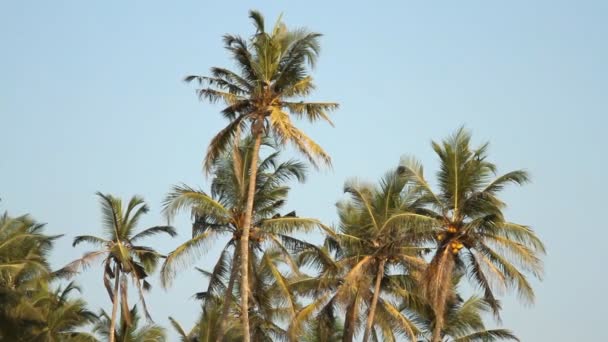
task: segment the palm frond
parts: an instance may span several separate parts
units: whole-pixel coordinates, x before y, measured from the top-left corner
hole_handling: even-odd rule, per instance
[[[204,247],[210,243],[216,232],[211,231],[207,231],[196,236],[180,245],[168,255],[163,264],[161,270],[161,285],[166,288],[170,285],[178,270],[180,270],[186,267],[191,263],[192,259],[203,255],[206,251]]]
[[[148,228],[132,237],[130,240],[133,243],[137,242],[140,239],[155,235],[164,233],[172,237],[176,237],[177,233],[174,227],[170,226],[157,226],[149,228]]]
[[[163,203],[163,211],[167,217],[169,219],[173,218],[177,212],[187,208],[191,210],[194,213],[204,214],[206,216],[212,216],[216,222],[228,222],[231,218],[231,212],[216,200],[202,191],[196,190],[185,185],[181,185],[179,186],[174,186],[171,192],[168,194]]]

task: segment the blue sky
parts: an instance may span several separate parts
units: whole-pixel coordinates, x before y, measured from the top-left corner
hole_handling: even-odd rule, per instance
[[[289,203],[300,215],[315,216],[329,223],[336,221],[334,203],[341,198],[342,183],[351,176],[374,181],[406,153],[422,160],[430,177],[437,167],[429,142],[443,138],[463,124],[473,132],[475,142],[491,141],[490,155],[502,171],[524,168],[532,174],[533,184],[505,191],[510,220],[532,225],[548,246],[545,281],[535,284],[538,299],[533,307],[519,304],[515,296],[506,294],[503,325],[514,330],[524,341],[608,340],[608,332],[603,327],[606,305],[605,242],[608,238],[605,220],[601,219],[608,189],[602,180],[607,167],[604,136],[607,127],[608,51],[608,1],[537,1],[380,2],[280,1],[251,2],[241,1],[110,1],[100,2],[64,1],[7,1],[0,3],[0,73],[0,147],[0,210],[15,214],[28,213],[48,224],[48,232],[66,234],[52,255],[57,268],[82,254],[87,248],[71,249],[70,242],[74,235],[96,233],[100,230],[99,207],[93,192],[99,190],[127,198],[136,193],[145,197],[152,209],[141,228],[163,222],[160,201],[174,183],[206,186],[200,165],[211,135],[224,126],[216,107],[198,102],[192,87],[181,81],[186,74],[203,74],[212,66],[231,66],[220,40],[223,33],[251,34],[247,12],[251,7],[261,10],[271,22],[282,12],[289,26],[304,26],[324,34],[322,55],[314,74],[319,88],[312,98],[340,102],[342,108],[334,114],[335,126],[301,124],[333,157],[334,169],[312,172],[306,185],[295,185]],[[156,286],[148,297],[156,321],[167,326],[166,316],[171,314],[189,328],[200,310],[191,295],[205,286],[204,279],[189,270],[180,275],[169,293]],[[93,268],[78,278],[92,307],[109,307],[99,268]],[[150,240],[161,252],[168,252],[188,236],[190,227],[186,215],[176,220],[179,238]],[[196,264],[208,269],[218,255],[212,250]]]

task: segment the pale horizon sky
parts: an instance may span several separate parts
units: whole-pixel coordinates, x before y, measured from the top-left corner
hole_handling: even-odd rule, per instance
[[[303,123],[302,127],[332,155],[334,168],[311,172],[307,184],[294,184],[286,210],[296,209],[301,216],[316,217],[329,224],[337,222],[334,204],[341,199],[343,182],[355,176],[373,183],[403,155],[414,155],[424,163],[427,177],[431,179],[437,164],[429,141],[442,139],[464,124],[472,132],[475,143],[490,141],[490,158],[503,171],[524,168],[532,174],[532,184],[505,191],[509,219],[533,226],[547,246],[545,281],[534,282],[537,298],[534,306],[521,305],[513,294],[504,296],[503,324],[526,342],[583,341],[608,341],[608,330],[604,329],[606,300],[605,243],[608,239],[605,220],[595,222],[591,216],[602,212],[607,201],[605,142],[608,78],[608,1],[550,1],[362,2],[301,1],[297,2],[123,1],[88,2],[62,1],[5,1],[0,3],[0,71],[3,79],[0,83],[0,199],[0,212],[8,211],[12,216],[27,213],[46,225],[48,234],[65,234],[52,253],[53,267],[60,267],[93,247],[70,247],[74,235],[100,234],[100,214],[95,192],[111,193],[126,199],[135,194],[143,195],[152,209],[139,228],[163,223],[161,201],[174,183],[208,187],[200,166],[210,137],[225,125],[216,107],[198,101],[193,87],[181,81],[188,74],[206,74],[211,66],[232,66],[220,40],[223,33],[252,34],[248,10],[258,8],[272,24],[280,13],[290,27],[303,26],[323,34],[320,60],[314,74],[318,88],[311,99],[340,102],[341,108],[332,116],[336,127]],[[175,337],[166,319],[170,314],[189,329],[201,311],[192,294],[205,288],[206,282],[193,269],[182,272],[168,292],[157,283],[147,298],[154,318]],[[111,307],[101,281],[101,268],[93,267],[77,278],[92,309]],[[175,222],[179,237],[150,239],[149,244],[166,254],[191,234],[186,213]],[[210,268],[218,256],[214,249],[199,259],[195,266]]]

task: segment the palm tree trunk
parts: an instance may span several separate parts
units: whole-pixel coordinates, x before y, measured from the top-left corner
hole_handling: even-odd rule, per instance
[[[357,316],[358,296],[358,289],[351,304],[347,308],[344,327],[343,334],[343,342],[352,342],[354,338],[355,327],[356,323]]]
[[[119,285],[120,271],[117,265],[115,267],[115,280],[113,298],[113,303],[111,319],[110,328],[110,342],[115,342],[115,333],[116,317],[117,313],[119,296],[118,295],[119,289]]]
[[[432,335],[432,342],[441,342],[442,338],[441,334],[443,329],[446,303],[452,280],[455,260],[448,248],[444,248],[434,257],[427,269],[428,273],[430,269],[430,274],[435,275],[425,280],[427,286],[431,286],[431,296],[429,296],[435,316],[435,322]]]
[[[252,158],[250,166],[249,183],[247,198],[246,209],[240,244],[241,288],[241,313],[243,333],[243,342],[250,342],[249,315],[248,316],[249,283],[248,273],[249,269],[249,263],[248,259],[249,253],[249,233],[252,220],[254,198],[257,178],[259,151],[262,139],[262,134],[261,123],[255,122],[252,130],[255,139],[252,154]]]
[[[378,265],[378,269],[376,278],[375,283],[374,292],[367,319],[366,326],[363,338],[363,342],[367,342],[373,325],[375,313],[380,291],[380,287],[382,278],[383,278],[384,272],[385,259],[383,258]]]
[[[239,244],[237,240],[237,247],[234,252],[230,276],[228,286],[225,295],[223,306],[222,314],[220,318],[220,324],[218,333],[215,340],[217,342],[222,342],[230,309],[233,293],[233,289],[234,283],[236,276],[236,271],[237,267]]]
[[[441,342],[441,334],[442,326],[436,322],[435,321],[435,325],[433,329],[432,341],[435,342]]]

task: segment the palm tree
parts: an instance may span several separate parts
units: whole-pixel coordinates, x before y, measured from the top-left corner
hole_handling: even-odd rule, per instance
[[[368,307],[364,331],[363,341],[368,341],[374,332],[374,325],[378,323],[387,340],[391,339],[394,331],[405,334],[412,339],[417,335],[417,327],[397,309],[399,303],[395,299],[408,296],[407,291],[402,285],[406,280],[411,282],[419,276],[426,265],[422,258],[425,248],[418,247],[428,236],[429,226],[424,224],[424,218],[415,213],[418,203],[416,194],[407,185],[407,178],[397,171],[392,171],[387,173],[378,186],[365,185],[354,181],[345,184],[345,192],[350,196],[349,200],[338,203],[338,211],[340,222],[339,231],[329,235],[326,244],[327,248],[320,251],[326,256],[319,258],[319,250],[312,250],[311,253],[301,255],[306,263],[319,264],[322,270],[318,280],[304,280],[293,284],[299,291],[316,290],[314,296],[321,299],[319,303],[327,302],[316,320],[320,323],[324,318],[333,316],[334,306],[340,304],[346,307],[346,316],[344,324],[343,341],[352,341],[358,324],[360,307],[364,305]],[[335,291],[332,297],[319,296],[318,291],[324,287]],[[334,251],[337,258],[334,266],[329,261],[328,252]],[[331,322],[324,325],[331,327]],[[390,320],[393,324],[387,324]]]
[[[471,296],[466,301],[457,296],[457,298],[446,305],[445,316],[445,321],[440,336],[440,341],[469,342],[490,342],[504,340],[520,341],[511,331],[505,329],[486,329],[481,315],[491,312],[491,307],[486,301],[481,298],[476,296]],[[429,324],[428,330],[430,334],[433,330],[433,324]],[[425,342],[431,340],[423,339],[418,342]]]
[[[62,341],[69,342],[97,342],[97,340],[93,335],[77,330],[91,324],[97,322],[98,316],[87,309],[85,300],[70,298],[70,294],[74,291],[81,292],[80,288],[71,282],[63,288],[59,287],[53,292],[40,291],[34,295],[31,301],[34,306],[40,311],[44,318],[44,326],[35,330],[30,338],[31,341],[50,342]]]
[[[166,336],[165,329],[155,324],[149,324],[139,327],[138,324],[140,319],[137,308],[138,307],[134,306],[126,313],[121,311],[121,318],[119,326],[115,330],[111,330],[115,327],[110,317],[102,310],[100,314],[101,319],[94,329],[94,332],[105,338],[112,338],[113,337],[116,342],[163,342],[167,340]]]
[[[421,193],[420,200],[427,205],[419,213],[425,215],[435,227],[435,253],[425,274],[425,292],[437,316],[432,341],[438,342],[443,328],[445,308],[451,292],[450,284],[455,270],[466,270],[470,279],[484,291],[484,298],[496,316],[501,308],[495,297],[493,284],[499,284],[505,288],[515,288],[522,299],[532,302],[534,295],[533,289],[522,271],[527,271],[539,279],[542,274],[542,262],[538,256],[545,251],[542,243],[530,227],[506,221],[503,212],[505,204],[497,195],[509,183],[522,184],[528,181],[528,174],[520,169],[496,177],[496,166],[487,160],[487,143],[476,149],[470,147],[470,134],[462,128],[441,144],[433,142],[433,147],[440,160],[440,168],[437,174],[439,192],[434,192],[424,177],[421,164],[413,159],[404,160],[402,169]]]
[[[484,299],[474,295],[465,300],[458,294],[457,287],[461,280],[462,275],[455,275],[452,280],[452,285],[451,290],[455,295],[446,303],[445,316],[445,321],[440,334],[440,341],[472,342],[476,341],[483,342],[489,342],[503,340],[507,340],[520,341],[513,333],[506,329],[486,329],[482,316],[492,311],[491,306]],[[435,313],[431,305],[425,305],[415,310],[418,317],[424,328],[424,332],[418,342],[427,342],[431,340],[436,322]]]
[[[86,235],[76,236],[72,244],[75,246],[83,242],[94,244],[101,247],[99,250],[87,253],[81,258],[67,265],[61,272],[73,274],[86,267],[95,260],[104,258],[103,282],[113,304],[110,322],[109,335],[110,342],[115,342],[114,332],[117,311],[120,301],[122,305],[122,316],[126,323],[130,324],[130,312],[127,300],[128,276],[132,279],[137,288],[146,318],[151,320],[143,294],[143,290],[149,290],[151,286],[146,279],[155,269],[160,258],[165,257],[152,248],[137,244],[144,238],[159,234],[167,234],[173,237],[177,234],[172,226],[155,226],[136,233],[136,227],[139,219],[150,210],[141,197],[136,196],[132,197],[127,206],[126,210],[123,209],[121,200],[115,197],[97,192],[102,209],[102,218],[104,233],[104,237]],[[113,278],[115,285],[110,284]]]
[[[12,218],[6,212],[0,218],[0,339],[18,341],[29,336],[33,328],[44,327],[44,314],[30,300],[41,291],[47,292],[49,279],[53,276],[47,258],[54,242],[60,236],[50,236],[43,233],[44,225],[36,222],[27,215]]]
[[[251,152],[255,143],[251,138],[233,142],[230,151],[223,152],[216,160],[212,169],[213,178],[210,193],[184,186],[176,186],[165,201],[165,212],[170,220],[181,209],[189,209],[194,216],[193,237],[181,245],[168,255],[161,270],[162,286],[168,286],[178,270],[186,267],[193,256],[204,252],[203,246],[221,235],[230,237],[214,269],[209,275],[209,286],[204,296],[224,297],[223,310],[217,341],[221,341],[231,306],[235,284],[240,284],[237,278],[242,267],[242,257],[237,252],[243,232],[249,178],[245,172],[255,159]],[[297,161],[278,162],[279,152],[272,152],[258,163],[254,207],[254,226],[249,244],[247,262],[252,265],[250,259],[255,251],[261,251],[265,244],[269,244],[281,251],[282,257],[295,273],[298,265],[291,259],[289,251],[306,244],[286,234],[295,231],[308,231],[316,226],[321,226],[320,222],[314,219],[296,217],[295,212],[281,216],[278,212],[284,204],[289,190],[284,184],[290,179],[305,180],[305,166]],[[269,147],[274,147],[273,142],[265,137],[263,144]],[[253,285],[254,281],[248,277],[248,287]],[[284,285],[283,292],[289,291]],[[278,279],[279,274],[274,273]]]
[[[211,68],[211,76],[187,76],[186,81],[198,80],[202,87],[198,91],[199,97],[213,103],[222,102],[227,106],[221,113],[231,122],[213,138],[209,146],[204,164],[206,170],[210,171],[216,158],[226,150],[231,140],[249,125],[254,141],[253,158],[249,172],[250,179],[256,179],[259,150],[263,136],[273,135],[283,144],[290,142],[315,165],[320,161],[330,165],[330,158],[322,148],[294,125],[291,117],[305,118],[311,121],[324,120],[330,122],[327,112],[338,108],[337,103],[304,102],[303,98],[309,95],[314,88],[313,80],[309,73],[308,66],[313,67],[319,52],[319,34],[302,29],[288,30],[280,18],[270,32],[266,32],[263,15],[256,11],[250,11],[249,15],[257,31],[249,41],[235,35],[224,35],[225,46],[240,70],[236,72],[223,68]],[[255,182],[249,182],[246,207],[241,238],[240,251],[242,261],[241,278],[242,293],[246,293],[248,281],[247,266],[249,229],[253,218]],[[248,302],[248,294],[241,297],[242,320],[245,330],[245,341],[249,341]]]
[[[64,288],[50,289],[51,283],[58,278],[59,272],[52,272],[48,263],[48,255],[55,240],[60,236],[48,236],[43,233],[44,224],[39,224],[26,215],[14,218],[5,213],[0,218],[0,340],[15,341],[68,341],[72,342],[83,341],[96,341],[90,335],[76,330],[95,321],[96,316],[87,310],[84,300],[69,298],[69,294],[75,290],[80,290],[72,282]]]

